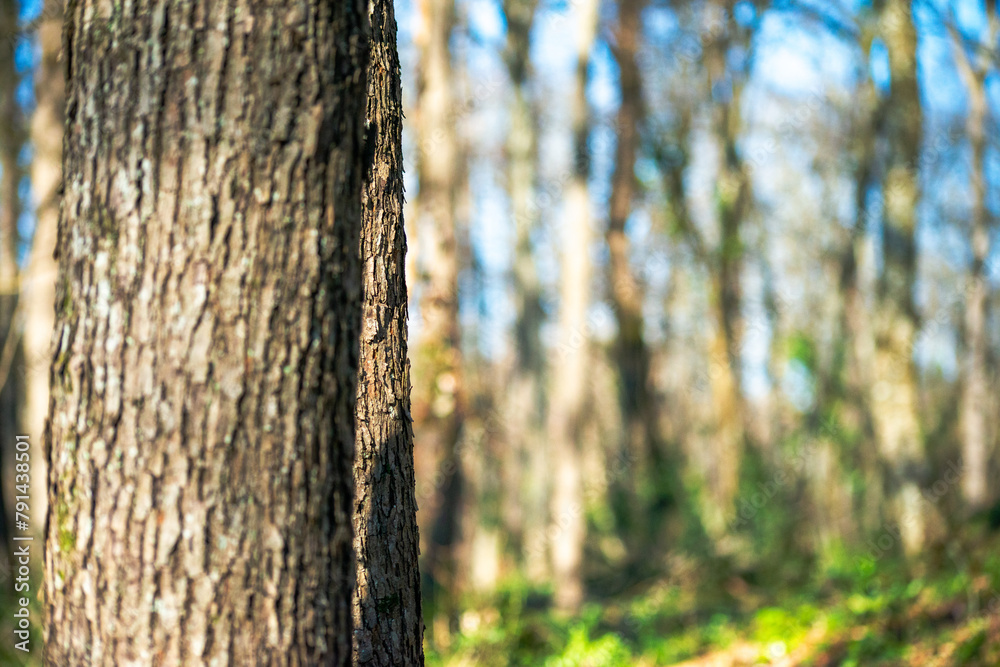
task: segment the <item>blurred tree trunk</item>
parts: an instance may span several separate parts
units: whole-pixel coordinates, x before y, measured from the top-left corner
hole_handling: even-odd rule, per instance
[[[65,190],[57,243],[60,264],[48,447],[50,504],[45,549],[46,653],[51,664],[351,664],[351,592],[355,576],[351,521],[361,283],[358,259],[367,43],[365,4],[305,1],[268,7],[240,0],[231,6],[176,1],[160,7],[140,2],[126,15],[105,4],[74,0],[67,6],[64,50],[68,76],[64,165]]]
[[[859,110],[854,137],[853,151],[856,163],[854,176],[855,190],[855,223],[845,239],[840,259],[839,287],[841,302],[839,327],[844,340],[836,372],[839,377],[843,411],[838,415],[850,429],[860,434],[859,456],[845,464],[860,471],[865,480],[861,511],[861,521],[865,530],[874,530],[881,520],[880,509],[882,497],[878,458],[866,444],[875,442],[873,414],[869,399],[873,383],[874,348],[871,317],[862,284],[862,262],[869,228],[870,212],[868,205],[868,194],[877,181],[876,148],[877,138],[884,131],[885,113],[884,101],[880,100],[871,80],[866,78],[854,101]],[[867,58],[871,43],[872,31],[863,28],[862,54]]]
[[[503,452],[503,518],[508,537],[508,553],[519,559],[534,546],[525,544],[526,536],[535,534],[543,527],[538,520],[545,515],[545,471],[548,467],[542,434],[543,426],[543,391],[541,371],[545,364],[539,332],[544,316],[541,301],[541,291],[533,254],[532,232],[536,229],[538,208],[535,198],[537,150],[537,128],[530,88],[532,70],[530,60],[530,38],[538,0],[504,0],[504,10],[507,21],[507,38],[504,57],[513,90],[509,108],[510,126],[507,142],[507,186],[516,232],[512,278],[516,312],[514,370],[505,407],[506,443]],[[526,561],[533,574],[538,574],[538,564]]]
[[[19,272],[17,260],[19,237],[17,225],[21,210],[21,205],[18,188],[23,172],[17,160],[25,140],[22,113],[16,99],[16,95],[19,79],[15,63],[15,46],[17,41],[18,9],[16,0],[0,0],[0,19],[3,27],[0,33],[0,171],[0,261],[0,298],[4,299],[4,312],[14,312],[6,308],[16,306],[18,292]]]
[[[59,200],[62,181],[62,150],[64,105],[64,72],[59,62],[63,23],[62,0],[45,0],[37,33],[41,56],[35,75],[35,107],[31,120],[30,133],[33,150],[31,169],[32,190],[35,201],[35,226],[27,271],[21,287],[21,296],[24,312],[25,400],[21,418],[33,445],[32,488],[45,489],[45,476],[43,438],[49,395],[48,379],[54,316],[55,285],[58,268],[54,257],[59,211]],[[47,506],[45,494],[38,492],[33,499],[33,516],[44,517]]]
[[[886,134],[888,154],[882,186],[884,209],[882,250],[883,268],[877,288],[877,305],[874,324],[875,344],[874,365],[875,375],[872,396],[872,414],[886,475],[885,481],[891,521],[898,523],[904,550],[911,554],[923,544],[925,528],[919,489],[915,477],[924,458],[913,351],[918,329],[918,319],[913,298],[916,270],[915,224],[919,198],[919,159],[922,137],[922,116],[917,77],[916,47],[917,41],[909,0],[879,0],[875,5],[879,18],[880,36],[888,51],[891,83],[886,101]]]
[[[354,665],[423,665],[423,633],[418,562],[419,542],[417,527],[410,400],[410,382],[407,355],[407,290],[405,278],[406,241],[403,220],[402,99],[396,23],[391,0],[375,0],[370,7],[371,51],[368,81],[367,123],[361,239],[363,317],[360,346],[355,463],[354,547],[357,560],[357,586],[354,592]]]
[[[17,0],[0,0],[0,109],[0,439],[0,470],[3,474],[0,483],[4,491],[0,495],[0,550],[4,551],[0,566],[5,566],[10,534],[6,507],[15,500],[12,493],[14,478],[6,469],[14,464],[13,448],[17,434],[24,434],[21,414],[24,386],[22,334],[24,304],[19,308],[19,288],[22,277],[18,265],[19,234],[17,225],[22,208],[18,189],[23,172],[17,161],[25,140],[22,112],[15,98],[19,79],[15,63],[16,30],[18,25]],[[35,486],[33,496],[42,496],[41,487]],[[30,515],[39,524],[40,515]]]
[[[989,366],[986,324],[988,320],[987,298],[989,287],[985,263],[990,253],[990,233],[989,214],[986,207],[986,187],[985,164],[987,100],[985,82],[988,68],[972,62],[961,38],[953,29],[952,39],[956,62],[968,96],[967,131],[971,147],[970,184],[972,194],[970,235],[972,256],[965,292],[964,332],[962,369],[962,391],[959,409],[962,438],[963,492],[967,505],[974,510],[983,509],[991,499],[988,486],[990,443],[989,415],[991,406],[990,387],[991,370]],[[988,2],[991,29],[995,26],[996,20],[995,2]],[[995,33],[991,30],[986,44],[995,45]]]
[[[715,321],[710,345],[709,372],[717,423],[714,479],[710,487],[713,497],[713,512],[708,513],[706,525],[717,537],[732,518],[745,442],[745,426],[746,412],[741,385],[742,289],[743,246],[741,227],[749,210],[751,195],[750,183],[737,142],[742,130],[741,107],[745,72],[733,71],[729,66],[730,49],[738,39],[746,59],[751,47],[749,36],[743,35],[733,16],[734,0],[714,0],[709,4],[708,26],[709,36],[705,49],[705,65],[712,108],[711,124],[721,155],[715,190],[715,211],[719,240],[712,256],[710,298]]]
[[[643,291],[631,267],[626,225],[637,196],[635,169],[644,114],[642,79],[637,60],[638,51],[642,40],[641,17],[645,0],[620,0],[618,4],[618,21],[613,52],[619,71],[621,99],[616,121],[617,139],[614,170],[612,176],[606,239],[609,251],[609,275],[611,303],[617,320],[618,332],[614,353],[618,369],[620,397],[629,460],[645,461],[648,472],[646,481],[659,499],[666,491],[658,486],[663,483],[664,456],[657,421],[655,400],[652,394],[651,355],[644,338]]]
[[[424,546],[425,595],[433,620],[444,619],[429,628],[435,641],[447,641],[447,632],[457,629],[457,608],[454,603],[461,582],[457,563],[461,529],[461,507],[463,495],[462,463],[458,447],[463,415],[463,382],[457,292],[459,267],[456,226],[459,151],[456,137],[449,41],[455,19],[454,0],[421,0],[422,30],[415,38],[420,54],[417,111],[419,197],[417,219],[424,264],[419,268],[421,326],[415,365],[414,415],[421,437],[417,443],[426,478],[435,480],[432,497],[421,505]]]
[[[868,494],[859,493],[846,471],[864,474],[878,473],[878,465],[867,465],[874,440],[865,424],[867,385],[861,382],[859,374],[861,368],[856,351],[857,333],[866,329],[858,316],[865,314],[858,262],[865,236],[865,194],[871,184],[874,149],[875,90],[866,77],[851,98],[852,107],[842,112],[851,121],[845,124],[846,131],[821,134],[811,168],[824,180],[820,208],[825,215],[821,222],[834,232],[834,243],[823,254],[823,273],[833,278],[836,289],[826,290],[808,328],[810,344],[815,341],[814,362],[808,366],[815,372],[814,397],[804,423],[813,441],[807,473],[813,508],[798,519],[816,536],[816,545],[826,554],[840,546],[855,543],[860,535],[856,518]],[[855,182],[855,217],[851,228],[841,229],[839,201],[844,175]],[[773,349],[771,355],[775,363],[788,355],[785,350]],[[880,478],[864,480],[877,487]],[[771,339],[788,340],[789,332]],[[830,161],[842,149],[846,156]]]
[[[685,178],[691,159],[693,109],[690,100],[678,99],[674,104],[677,120],[672,145],[658,147],[658,161],[664,176],[664,186],[668,200],[668,214],[673,230],[679,232],[691,252],[694,261],[704,267],[709,276],[709,307],[715,330],[709,337],[708,375],[699,378],[705,382],[699,386],[708,393],[710,418],[714,423],[714,437],[707,444],[710,450],[706,455],[692,457],[698,464],[698,473],[706,482],[707,493],[699,498],[701,521],[710,537],[717,541],[724,536],[728,519],[732,518],[739,477],[740,458],[742,454],[742,418],[733,406],[740,406],[743,401],[733,378],[736,371],[732,365],[739,361],[730,357],[722,322],[735,314],[731,311],[724,313],[721,307],[721,292],[722,282],[719,278],[723,263],[721,246],[713,245],[698,228],[687,200]],[[710,22],[706,34],[719,39],[720,22]],[[726,18],[717,8],[716,17]]]
[[[572,175],[566,191],[566,223],[564,230],[558,322],[559,342],[554,361],[548,424],[553,459],[552,506],[553,526],[548,530],[551,543],[556,605],[560,610],[573,612],[579,610],[583,597],[581,567],[586,528],[582,478],[582,438],[585,421],[584,407],[587,394],[587,374],[589,347],[589,328],[587,320],[592,272],[590,249],[592,237],[588,181],[590,170],[588,138],[590,129],[589,110],[586,95],[590,54],[596,34],[599,0],[582,0],[575,5],[579,22],[576,28],[576,72],[571,104],[573,143]]]
[[[619,69],[621,100],[616,120],[617,140],[612,178],[606,239],[609,250],[609,277],[611,304],[617,320],[618,335],[614,348],[626,450],[623,460],[638,465],[633,475],[627,475],[616,486],[631,486],[630,493],[638,496],[631,502],[633,516],[629,517],[630,526],[645,543],[637,552],[646,552],[665,541],[663,518],[674,501],[673,494],[679,489],[679,481],[669,465],[660,427],[652,371],[653,355],[645,340],[644,293],[631,265],[626,225],[638,195],[635,171],[645,116],[642,77],[638,61],[639,50],[642,43],[642,14],[646,4],[645,0],[620,0],[618,4],[618,25],[612,50]]]

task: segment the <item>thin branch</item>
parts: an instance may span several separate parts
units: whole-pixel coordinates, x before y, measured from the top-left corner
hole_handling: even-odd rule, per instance
[[[861,30],[848,19],[832,15],[813,5],[797,0],[785,0],[781,2],[775,2],[772,9],[781,12],[795,13],[812,20],[826,27],[831,33],[840,38],[849,41],[856,41],[861,35]]]
[[[987,17],[989,26],[988,35],[988,43],[984,44],[979,40],[965,35],[958,26],[953,16],[946,14],[930,0],[921,0],[921,5],[936,18],[938,22],[954,39],[958,39],[963,48],[982,58],[987,62],[981,68],[985,70],[988,65],[995,67],[1000,66],[1000,53],[995,42],[994,28],[997,22],[995,6],[993,12],[989,12],[989,6],[986,13],[993,15]]]
[[[2,390],[6,385],[10,370],[17,348],[17,343],[20,341],[23,330],[24,318],[23,299],[18,299],[4,340],[4,345],[2,351],[0,351],[0,390]]]

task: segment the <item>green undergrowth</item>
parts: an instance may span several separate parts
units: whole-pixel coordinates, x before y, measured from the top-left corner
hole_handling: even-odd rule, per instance
[[[664,577],[633,596],[589,601],[578,616],[562,617],[550,608],[551,591],[534,588],[523,582],[505,582],[496,594],[469,601],[447,646],[434,646],[433,632],[428,639],[427,664],[433,666],[479,665],[488,666],[528,665],[598,667],[658,665],[801,665],[813,667],[885,665],[943,665],[994,666],[1000,664],[1000,542],[995,535],[979,540],[975,551],[952,545],[916,564],[887,556],[876,561],[858,555],[836,559],[806,584],[765,590],[734,575],[719,589],[718,576],[709,580],[688,574],[676,580]]]

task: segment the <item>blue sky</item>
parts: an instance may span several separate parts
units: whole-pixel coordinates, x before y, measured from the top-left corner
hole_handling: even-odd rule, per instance
[[[848,100],[858,75],[870,76],[883,91],[889,82],[885,51],[877,43],[867,63],[859,57],[856,46],[802,20],[790,12],[770,12],[763,23],[756,41],[755,66],[745,96],[747,118],[767,112],[766,97],[777,93],[804,106],[813,97],[839,90]],[[513,237],[497,156],[502,155],[504,91],[502,87],[492,98],[479,100],[471,115],[488,114],[493,123],[470,122],[488,131],[477,134],[471,184],[474,201],[469,229],[472,248],[477,257],[484,293],[462,301],[467,322],[476,324],[481,352],[490,356],[503,353],[512,344],[507,334],[514,315],[506,276],[510,266]],[[542,2],[533,33],[532,61],[536,71],[535,90],[544,103],[541,178],[566,170],[570,151],[567,103],[574,67],[573,42],[565,36],[573,28],[572,2]],[[949,36],[938,28],[932,6],[947,13],[953,7],[937,0],[923,0],[915,12],[919,39],[918,63],[927,128],[965,114],[965,91],[955,72]],[[605,256],[601,241],[614,140],[604,122],[613,117],[618,103],[616,66],[606,45],[600,41],[592,53],[588,95],[595,121],[591,144],[594,155],[592,187],[595,273],[600,277]],[[505,39],[505,24],[499,2],[492,0],[459,0],[459,14],[471,37],[455,40],[455,51],[472,79],[502,80],[505,75],[499,55]],[[959,272],[967,254],[963,236],[956,228],[925,219],[937,209],[925,204],[919,238],[924,260],[945,262]],[[558,272],[559,229],[564,222],[558,204],[542,219],[537,251],[540,272],[550,291],[555,289]],[[956,371],[954,341],[936,339],[937,331],[917,349],[922,367],[939,367],[949,376]],[[748,390],[753,394],[766,389],[763,367],[767,357],[767,337],[760,337],[746,349]],[[985,16],[982,0],[955,0],[953,8],[960,28],[969,36],[982,36]],[[414,19],[414,0],[397,2],[405,77],[416,67],[416,54],[410,42]],[[764,191],[770,182],[778,180],[775,170],[810,157],[807,147],[784,146],[779,159],[767,160],[754,176]],[[677,26],[669,12],[648,9],[643,21],[648,38],[670,39]],[[655,246],[646,209],[638,209],[628,227],[634,244],[639,248]],[[960,195],[969,174],[961,158],[951,157],[934,172],[934,178],[949,178]],[[669,263],[647,255],[636,259],[646,264],[646,278],[662,287],[669,274]],[[607,325],[595,327],[597,338],[614,335],[606,305],[595,297],[593,320]],[[747,311],[760,310],[760,295],[749,288],[758,282],[748,275]],[[994,108],[1000,106],[1000,82],[992,75],[988,88]],[[865,4],[856,1],[840,4],[847,20]],[[411,200],[417,191],[415,172],[410,161],[408,190]],[[655,316],[661,295],[653,294],[649,310]],[[849,195],[847,191],[840,204],[849,218]],[[831,12],[833,3],[812,2],[817,7]],[[413,307],[414,327],[419,328],[418,307]],[[752,128],[746,140],[747,147],[755,141]],[[405,102],[412,105],[412,81]],[[711,169],[706,167],[702,177],[711,179]],[[990,174],[995,183],[999,169],[993,168]],[[555,332],[549,329],[548,342],[553,344]],[[804,182],[805,193],[816,191]],[[806,208],[817,203],[801,201]]]

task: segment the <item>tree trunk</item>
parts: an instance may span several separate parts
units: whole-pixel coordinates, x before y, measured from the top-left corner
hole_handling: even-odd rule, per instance
[[[18,188],[23,171],[17,161],[25,139],[22,113],[15,97],[20,78],[15,63],[15,46],[17,42],[18,9],[16,0],[0,0],[0,23],[3,27],[0,33],[0,171],[0,246],[0,297],[10,298],[10,304],[16,304],[19,273],[17,260],[19,240],[17,224],[22,209]]]
[[[406,243],[403,218],[402,99],[399,59],[396,44],[396,23],[391,0],[376,0],[371,6],[371,60],[369,68],[365,179],[363,192],[361,244],[363,313],[358,380],[355,479],[354,546],[357,559],[357,587],[354,594],[354,665],[423,665],[423,649],[413,453],[413,433],[410,418],[410,382],[407,355],[407,290],[405,278]]]
[[[713,35],[706,46],[705,63],[710,95],[713,100],[712,125],[721,155],[715,189],[715,214],[719,241],[712,258],[713,262],[710,299],[715,321],[710,346],[710,380],[717,421],[716,464],[711,485],[714,511],[707,515],[706,527],[718,538],[733,515],[745,442],[746,410],[741,386],[742,304],[742,287],[743,245],[741,227],[749,210],[751,194],[750,183],[737,142],[741,129],[741,96],[744,74],[729,71],[730,49],[740,30],[733,15],[735,2],[731,0],[716,0],[709,5],[708,30]],[[744,50],[751,49],[750,39],[741,39]]]
[[[558,321],[560,345],[554,360],[548,430],[550,435],[553,463],[552,517],[554,524],[550,529],[556,605],[560,610],[574,612],[579,609],[583,598],[581,567],[586,528],[582,476],[582,436],[585,419],[584,406],[587,394],[588,342],[587,311],[589,304],[591,274],[590,247],[592,237],[588,180],[590,171],[588,142],[590,126],[586,91],[590,53],[596,35],[598,0],[583,0],[577,4],[579,23],[576,32],[576,75],[572,101],[572,127],[574,147],[573,173],[566,192],[566,219],[560,280],[560,295]]]
[[[21,169],[17,159],[24,141],[24,131],[21,110],[17,103],[17,86],[20,78],[14,60],[14,48],[17,43],[17,2],[13,0],[0,0],[0,17],[3,27],[0,33],[0,171],[0,253],[0,297],[13,297],[12,303],[16,303],[18,278],[17,249],[19,239],[17,231],[17,220],[21,213],[21,200],[17,187],[21,179]]]
[[[871,267],[863,263],[865,246],[870,230],[871,212],[867,204],[869,191],[877,181],[876,140],[883,131],[885,119],[885,101],[879,99],[872,80],[865,79],[857,92],[855,103],[859,110],[852,149],[857,161],[854,177],[854,226],[846,236],[840,257],[838,286],[841,300],[838,325],[843,344],[833,372],[842,408],[837,415],[850,431],[860,433],[861,443],[853,460],[845,461],[843,465],[860,471],[865,480],[860,510],[862,528],[866,531],[875,530],[881,523],[880,510],[882,496],[878,457],[874,446],[875,440],[873,415],[869,399],[873,383],[874,347],[871,317],[865,298],[865,287],[870,285]],[[861,53],[867,63],[873,33],[866,24],[862,29]]]
[[[64,165],[65,191],[57,244],[60,263],[48,446],[50,506],[46,532],[46,651],[50,664],[349,664],[351,660],[351,594],[355,573],[352,545],[352,473],[361,287],[358,257],[367,40],[363,2],[300,2],[268,8],[241,0],[228,7],[179,1],[156,7],[140,1],[127,16],[119,6],[74,0],[67,7],[64,52],[68,76]]]
[[[21,299],[25,317],[23,345],[25,361],[25,398],[22,410],[22,423],[32,442],[32,489],[45,489],[45,477],[43,437],[49,397],[48,379],[54,319],[55,286],[58,269],[54,256],[59,212],[59,201],[62,178],[62,147],[65,99],[64,94],[64,73],[59,62],[63,22],[61,0],[46,0],[37,34],[41,53],[35,81],[35,105],[30,127],[33,155],[31,166],[31,185],[36,205],[35,226],[27,271],[21,286]],[[38,492],[32,497],[32,516],[45,517],[47,506],[45,494]],[[37,529],[40,534],[42,526],[40,521]]]
[[[959,408],[962,439],[963,476],[962,490],[966,502],[971,510],[981,510],[990,502],[989,483],[989,449],[990,374],[986,325],[988,320],[987,297],[989,288],[985,262],[990,253],[990,229],[986,204],[985,150],[986,146],[985,122],[987,111],[985,79],[988,70],[971,62],[959,37],[953,34],[953,45],[959,72],[966,87],[969,103],[967,127],[971,149],[971,239],[972,259],[966,286],[962,372],[963,383]],[[988,44],[996,43],[991,34]]]
[[[920,493],[914,476],[924,457],[915,370],[912,355],[918,324],[912,293],[916,275],[915,221],[919,197],[919,156],[922,137],[922,121],[916,65],[916,36],[908,0],[884,0],[876,4],[880,19],[881,37],[888,50],[891,83],[886,105],[886,131],[889,153],[883,183],[884,218],[883,227],[883,269],[878,286],[878,305],[875,315],[875,381],[872,397],[874,423],[886,474],[885,481],[891,521],[898,523],[904,550],[912,554],[924,543],[924,524]]]
[[[544,443],[543,390],[541,371],[545,362],[539,333],[544,317],[541,300],[541,288],[533,255],[532,233],[537,227],[538,206],[535,200],[537,149],[536,113],[531,102],[530,36],[538,0],[505,0],[504,10],[507,21],[506,65],[513,89],[509,107],[510,127],[507,142],[507,188],[515,225],[515,244],[513,256],[512,288],[516,311],[515,330],[515,360],[504,413],[512,418],[504,420],[506,445],[503,449],[502,474],[504,478],[502,515],[508,539],[508,553],[516,559],[523,558],[532,574],[536,574],[543,559],[533,559],[529,555],[536,546],[525,541],[545,527],[538,520],[545,516],[545,471],[548,467]]]
[[[421,0],[424,30],[417,38],[421,62],[417,116],[419,192],[417,222],[426,263],[420,268],[421,295],[420,304],[421,329],[415,364],[414,417],[422,437],[417,442],[425,479],[435,480],[429,498],[421,503],[425,561],[425,593],[431,613],[447,621],[443,626],[431,625],[434,640],[447,641],[447,631],[457,629],[457,609],[451,602],[461,583],[456,553],[460,541],[463,488],[462,461],[457,447],[462,423],[463,394],[457,290],[459,264],[456,233],[457,161],[459,153],[456,140],[449,41],[454,21],[454,0]]]
[[[643,480],[631,480],[632,485],[645,481],[654,496],[654,506],[670,492],[665,487],[665,460],[657,422],[655,399],[652,393],[651,355],[644,338],[643,293],[631,266],[628,239],[625,228],[637,194],[635,170],[644,113],[642,81],[637,59],[641,38],[641,15],[645,5],[644,0],[620,0],[618,4],[618,24],[613,52],[619,69],[621,100],[617,116],[617,141],[612,179],[606,240],[609,252],[609,275],[611,303],[617,320],[618,334],[614,349],[626,447],[626,460],[644,461],[648,476]],[[649,513],[649,507],[635,507],[637,517]],[[658,526],[650,524],[651,531],[644,539],[651,540]]]

